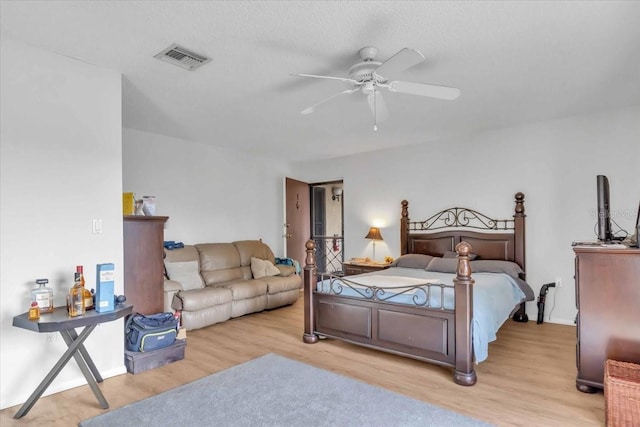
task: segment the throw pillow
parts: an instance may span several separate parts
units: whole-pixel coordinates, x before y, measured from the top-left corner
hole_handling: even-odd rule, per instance
[[[199,273],[198,261],[194,260],[195,261],[179,262],[165,262],[165,266],[169,279],[176,281],[182,284],[184,290],[188,290],[202,288],[204,283]]]
[[[457,258],[457,252],[453,251],[447,251],[443,254],[442,258],[448,259],[451,258]],[[477,258],[477,254],[473,253],[470,253],[469,255],[469,259],[471,260],[475,260]]]
[[[280,270],[269,261],[260,259],[259,258],[251,257],[251,268],[252,274],[254,279],[257,279],[268,276],[276,276],[280,274]]]
[[[410,268],[425,269],[433,257],[429,255],[417,254],[405,254],[396,259],[391,265],[391,267],[399,267]]]
[[[519,278],[524,272],[519,265],[513,262],[508,261],[496,260],[478,260],[471,262],[471,268],[473,272],[482,272],[499,273],[503,273],[515,278]]]
[[[446,273],[451,273],[455,274],[457,267],[457,259],[447,258],[442,258],[436,257],[431,260],[426,268],[426,271],[430,271]]]

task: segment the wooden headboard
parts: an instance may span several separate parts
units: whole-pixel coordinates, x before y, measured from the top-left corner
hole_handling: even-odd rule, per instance
[[[400,225],[401,243],[401,255],[413,253],[441,256],[447,251],[455,251],[455,246],[462,241],[468,242],[472,248],[472,252],[478,255],[478,259],[504,260],[515,262],[525,271],[525,222],[524,193],[518,192],[515,196],[515,208],[513,219],[497,220],[471,209],[454,207],[439,212],[424,221],[410,221],[407,200],[402,201],[402,212]]]

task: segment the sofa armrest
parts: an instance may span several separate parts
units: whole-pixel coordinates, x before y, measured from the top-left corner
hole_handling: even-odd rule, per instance
[[[178,292],[183,290],[183,286],[180,282],[172,280],[164,280],[163,284],[164,290],[164,299],[163,304],[165,312],[172,312],[173,310],[171,306],[173,299],[174,295]]]

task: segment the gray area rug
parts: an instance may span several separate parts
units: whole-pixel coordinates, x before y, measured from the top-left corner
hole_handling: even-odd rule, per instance
[[[449,426],[480,427],[488,424],[415,399],[273,354],[272,353],[140,401],[81,422],[80,427],[117,426],[291,426],[421,426]]]

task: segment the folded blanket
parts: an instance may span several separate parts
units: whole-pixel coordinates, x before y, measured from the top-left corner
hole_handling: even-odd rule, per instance
[[[279,264],[284,265],[293,266],[295,269],[296,274],[300,274],[301,270],[299,262],[291,258],[280,258],[276,257],[275,260],[275,265]]]
[[[171,250],[181,248],[185,247],[183,246],[185,245],[181,242],[169,241],[164,241],[163,244],[164,248]]]

